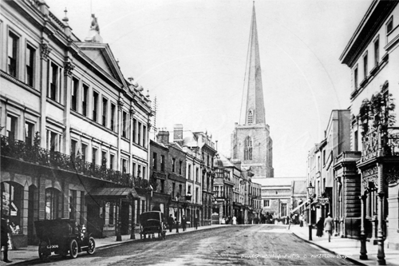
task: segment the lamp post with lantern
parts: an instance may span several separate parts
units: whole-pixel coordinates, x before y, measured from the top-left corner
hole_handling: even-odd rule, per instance
[[[309,209],[309,218],[308,222],[309,232],[309,239],[311,242],[312,238],[312,231],[311,214],[311,205],[313,201],[314,193],[314,187],[313,187],[311,182],[310,182],[308,187],[307,188],[308,195]]]

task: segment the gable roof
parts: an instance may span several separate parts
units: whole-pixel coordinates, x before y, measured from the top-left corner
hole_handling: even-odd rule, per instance
[[[87,59],[89,59],[92,66],[103,74],[110,79],[116,80],[122,86],[128,88],[126,81],[112,52],[108,44],[103,43],[87,42],[76,42],[76,44]]]

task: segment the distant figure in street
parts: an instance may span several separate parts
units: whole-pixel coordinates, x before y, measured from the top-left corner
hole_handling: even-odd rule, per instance
[[[181,220],[182,224],[182,228],[184,232],[186,229],[186,219],[184,215],[182,217],[182,222]]]
[[[232,221],[234,226],[235,225],[237,224],[237,220],[236,216],[233,216]]]
[[[333,220],[330,213],[327,214],[328,217],[325,219],[324,224],[325,231],[327,232],[328,236],[328,242],[332,241],[331,240],[331,238],[333,227]]]
[[[1,220],[1,246],[3,249],[3,261],[7,263],[11,263],[13,261],[8,260],[8,249],[9,233],[11,232],[8,223],[8,221],[2,217]]]
[[[198,220],[197,216],[195,216],[194,221],[194,225],[195,229],[198,229]]]
[[[178,231],[179,227],[179,222],[176,217],[175,221],[176,231],[176,233],[179,233],[179,229]]]
[[[169,231],[172,232],[173,224],[174,224],[174,220],[172,216],[172,214],[170,214],[170,216],[168,218],[168,223]]]
[[[323,236],[324,222],[323,216],[322,218],[321,216],[316,224],[317,230],[316,236],[317,235],[319,237]]]
[[[301,227],[303,227],[303,222],[304,218],[302,213],[299,218],[300,226]]]

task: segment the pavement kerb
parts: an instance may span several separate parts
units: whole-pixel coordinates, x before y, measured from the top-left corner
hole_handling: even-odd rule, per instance
[[[318,247],[319,248],[329,252],[335,255],[337,255],[343,257],[347,260],[354,264],[359,265],[367,266],[367,264],[365,264],[357,260],[352,258],[345,255],[339,254],[321,245],[318,245],[318,244],[304,238],[303,238],[295,233],[296,232],[290,232],[298,238],[307,243]]]

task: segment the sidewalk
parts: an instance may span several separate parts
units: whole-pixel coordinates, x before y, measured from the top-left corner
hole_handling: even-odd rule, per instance
[[[13,265],[27,261],[39,259],[38,250],[38,246],[34,245],[29,245],[29,246],[17,249],[18,250],[9,250],[9,258],[13,263],[6,263],[2,261],[0,263],[1,266],[6,265]],[[135,239],[130,239],[130,235],[122,235],[122,241],[116,241],[116,236],[109,237],[103,238],[95,238],[96,249],[106,248],[107,247],[114,246],[129,242],[140,240],[140,236],[137,232],[135,235]],[[182,228],[179,228],[179,234],[182,234],[190,232],[195,231],[205,230],[220,227],[227,226],[229,225],[213,225],[209,226],[200,226],[197,230],[194,228],[188,228],[183,232]],[[167,231],[166,236],[167,240],[168,236],[176,234],[176,229],[173,229],[172,232]],[[154,235],[157,237],[157,234]]]
[[[298,225],[291,225],[290,231],[295,235],[307,242],[313,244],[318,247],[322,249],[327,250],[334,253],[338,255],[344,255],[349,260],[359,265],[377,265],[377,258],[378,246],[371,243],[367,241],[366,245],[368,260],[359,260],[360,252],[360,241],[355,239],[343,238],[336,236],[332,236],[331,241],[332,242],[328,242],[327,236],[319,237],[316,236],[316,229],[312,229],[312,241],[309,241],[309,229],[307,226],[301,227]],[[394,250],[386,248],[386,243],[385,245],[385,255],[386,265],[399,265],[399,250]]]

